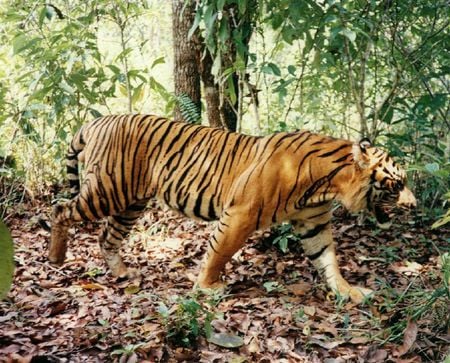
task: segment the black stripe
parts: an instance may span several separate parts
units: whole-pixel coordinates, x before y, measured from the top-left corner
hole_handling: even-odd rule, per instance
[[[326,223],[317,225],[313,229],[309,230],[304,234],[301,234],[300,237],[302,239],[307,239],[312,238],[316,236],[321,232],[328,226],[329,222],[328,220]]]
[[[81,199],[79,198],[76,202],[75,207],[77,211],[80,215],[83,220],[87,221],[91,220],[86,214],[84,209],[82,205],[81,204]],[[94,213],[94,217],[96,217],[95,215]],[[98,217],[97,219],[99,219]]]
[[[383,186],[387,185],[386,184],[387,179],[388,180],[392,180],[390,177],[386,176],[380,181],[380,185]]]
[[[257,220],[256,225],[256,230],[259,230],[260,226],[261,218],[264,207],[264,202],[263,200],[258,210]]]
[[[351,154],[347,154],[342,157],[338,159],[333,161],[333,163],[338,163],[346,160]]]
[[[317,180],[311,187],[307,189],[303,195],[298,201],[295,205],[296,208],[299,209],[303,208],[307,203],[307,202],[317,191],[321,187],[326,183],[330,183],[331,181],[336,175],[339,171],[348,166],[352,164],[347,163],[339,166],[333,170],[327,175]]]
[[[216,243],[217,244],[218,242],[214,234],[208,242],[209,242],[209,245],[213,251],[217,254],[218,254],[217,250],[213,247],[213,244],[211,239],[213,239]]]
[[[211,197],[209,205],[208,214],[210,220],[217,220],[218,218],[218,217],[215,211],[213,200]]]
[[[348,145],[344,144],[331,151],[318,155],[318,157],[324,158],[332,155],[343,149],[348,147]]]
[[[278,209],[281,207],[281,189],[278,194],[278,198],[276,208],[274,210],[272,217],[272,222],[276,224],[277,218]]]
[[[306,256],[312,261],[320,257],[325,250],[330,246],[328,245],[325,246],[317,252],[313,254],[309,255]]]
[[[299,133],[295,133],[291,134],[292,138],[291,142],[286,146],[286,150],[287,149],[293,145],[296,142],[300,139],[305,135],[310,134],[309,131],[303,131]]]
[[[315,208],[319,207],[324,206],[331,202],[331,200],[323,200],[325,201],[321,201],[312,203],[306,203],[305,207],[310,208]]]
[[[310,151],[305,155],[301,161],[298,166],[296,178],[296,182],[295,184],[289,193],[286,199],[285,207],[285,211],[287,211],[287,207],[291,198],[298,187],[298,181],[300,177],[302,170],[303,172],[302,166],[306,159],[311,155],[315,153],[320,151],[320,149],[316,149]],[[306,138],[305,142],[307,140]]]
[[[328,209],[324,211],[309,217],[307,218],[310,219],[314,219],[318,217],[322,216],[330,212],[329,211]]]
[[[67,165],[66,167],[67,173],[67,174],[78,175],[78,165],[74,166]]]
[[[203,195],[206,188],[205,188],[199,192],[198,195],[197,200],[196,198],[195,205],[193,210],[193,214],[197,217],[202,219],[206,221],[209,221],[209,217],[201,214],[201,210],[203,202]]]
[[[296,148],[293,152],[294,153],[295,153],[300,149],[302,145],[306,143],[310,138],[311,136],[312,138],[313,134],[309,133],[306,138],[299,143]]]

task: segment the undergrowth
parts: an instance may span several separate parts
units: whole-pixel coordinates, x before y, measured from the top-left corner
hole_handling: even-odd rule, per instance
[[[198,290],[186,296],[174,296],[167,302],[160,302],[158,310],[159,319],[166,332],[166,339],[169,344],[180,347],[192,347],[197,345],[198,337],[203,336],[209,340],[212,333],[212,321],[220,316],[214,309],[220,301],[221,297],[219,293]]]

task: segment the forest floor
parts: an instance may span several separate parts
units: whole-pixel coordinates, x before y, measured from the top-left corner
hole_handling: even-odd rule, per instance
[[[48,208],[36,205],[23,207],[7,220],[15,245],[16,272],[13,286],[6,300],[0,303],[0,362],[233,362],[322,362],[329,363],[352,362],[442,362],[450,352],[449,300],[448,287],[443,281],[442,255],[450,250],[450,229],[435,230],[406,221],[397,221],[389,231],[380,231],[367,221],[360,227],[355,218],[344,213],[334,219],[334,232],[338,245],[338,255],[343,274],[350,283],[371,288],[377,292],[365,305],[358,306],[329,294],[308,260],[296,245],[290,243],[288,252],[283,252],[272,243],[274,236],[268,231],[256,233],[227,266],[225,279],[229,287],[223,295],[194,293],[192,289],[213,224],[195,222],[158,207],[148,210],[122,249],[125,262],[137,271],[136,279],[115,280],[106,269],[96,242],[98,223],[75,227],[65,265],[56,268],[47,262],[48,233],[38,227],[37,216],[42,213],[48,214]]]

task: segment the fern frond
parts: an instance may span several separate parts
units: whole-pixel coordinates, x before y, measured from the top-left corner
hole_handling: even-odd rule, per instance
[[[199,124],[201,123],[201,111],[199,108],[192,100],[188,95],[184,93],[176,96],[176,100],[179,107],[181,113],[183,117],[188,123]]]

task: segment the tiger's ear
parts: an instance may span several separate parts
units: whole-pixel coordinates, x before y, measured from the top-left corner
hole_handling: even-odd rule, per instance
[[[372,142],[368,138],[364,138],[359,141],[359,145],[362,152],[365,153],[367,148],[371,147],[372,146]]]
[[[354,143],[352,150],[355,162],[362,168],[367,168],[369,165],[369,156],[367,153],[367,149],[372,146],[372,144],[368,138],[364,138],[359,141],[359,143]]]

